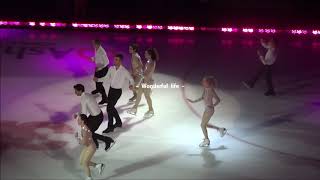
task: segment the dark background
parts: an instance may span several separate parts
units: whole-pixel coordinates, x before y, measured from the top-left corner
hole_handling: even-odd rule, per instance
[[[319,27],[320,17],[319,9],[320,5],[320,1],[284,0],[267,0],[263,1],[253,0],[160,0],[139,0],[135,1],[125,0],[25,0],[6,0],[1,2],[0,11],[0,19],[25,20],[55,20],[93,22],[120,23],[129,23],[133,24],[138,23],[151,23],[164,25],[177,23],[194,25],[199,26],[217,26],[231,25],[235,26],[248,25],[258,26],[271,25],[277,28],[308,27]]]

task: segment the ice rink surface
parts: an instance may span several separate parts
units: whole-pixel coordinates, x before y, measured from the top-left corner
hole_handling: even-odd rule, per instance
[[[274,68],[274,81],[277,97],[264,97],[265,83],[262,77],[254,89],[246,89],[240,82],[249,78],[255,71],[259,63],[256,52],[260,47],[259,40],[260,36],[186,33],[158,33],[61,31],[0,29],[1,49],[1,180],[14,179],[84,179],[79,163],[79,156],[81,148],[74,137],[77,126],[71,119],[72,114],[80,110],[80,98],[74,95],[73,84],[83,83],[88,93],[94,89],[93,77],[94,65],[87,59],[93,55],[91,40],[97,38],[101,39],[112,65],[114,54],[119,53],[125,54],[124,65],[130,68],[129,44],[135,42],[141,45],[140,53],[141,57],[147,47],[156,47],[160,55],[154,78],[157,84],[178,85],[173,88],[154,89],[152,93],[155,115],[147,120],[142,115],[148,110],[144,96],[136,116],[127,114],[126,110],[133,106],[126,104],[133,93],[125,86],[122,96],[116,105],[123,122],[123,127],[110,134],[116,141],[115,146],[108,152],[98,149],[92,160],[107,164],[101,177],[95,170],[92,176],[96,179],[112,180],[117,179],[218,179],[224,180],[229,179],[257,180],[272,179],[298,179],[319,180],[320,173],[320,40],[282,35],[278,37],[279,43],[279,56]],[[203,93],[199,82],[204,75],[214,75],[218,82],[217,92],[222,100],[209,124],[226,127],[229,133],[221,139],[214,129],[209,129],[211,144],[209,148],[199,148],[198,144],[203,140],[200,124],[204,103],[189,104],[185,98],[198,98]],[[97,132],[101,134],[107,125],[106,107],[102,107],[105,119]]]

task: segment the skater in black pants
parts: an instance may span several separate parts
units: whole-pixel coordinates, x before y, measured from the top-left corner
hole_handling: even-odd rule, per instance
[[[95,51],[95,56],[91,58],[94,63],[95,61],[96,66],[95,70],[94,79],[96,86],[96,90],[92,91],[92,94],[95,94],[100,93],[102,97],[101,102],[100,100],[99,104],[103,104],[107,103],[107,97],[105,89],[102,82],[100,82],[96,81],[96,79],[105,77],[108,71],[108,68],[109,60],[107,56],[106,52],[101,45],[101,44],[100,40],[93,40],[93,44]]]
[[[122,127],[122,122],[117,110],[116,110],[115,106],[122,93],[122,88],[129,80],[129,89],[132,90],[134,82],[133,79],[130,74],[126,68],[122,66],[123,55],[118,53],[115,57],[114,62],[114,66],[110,67],[110,68],[105,78],[99,79],[98,79],[100,82],[108,79],[109,81],[107,82],[111,82],[109,91],[108,96],[108,103],[107,107],[108,119],[108,127],[107,129],[102,132],[105,133],[113,132],[114,129],[118,127]],[[116,122],[117,123],[113,124],[113,120],[115,118]]]
[[[267,91],[265,92],[265,96],[275,96],[276,94],[274,90],[274,88],[272,80],[272,74],[273,64],[275,63],[277,56],[277,50],[276,43],[274,39],[272,39],[267,42],[266,40],[262,39],[260,41],[262,46],[266,48],[267,52],[264,57],[262,53],[262,52],[258,50],[258,52],[259,58],[262,63],[261,66],[253,77],[248,81],[244,81],[243,84],[248,88],[253,88],[258,79],[262,76],[261,75],[265,73],[265,78],[267,86]]]
[[[105,148],[106,152],[114,143],[114,141],[112,138],[95,133],[95,132],[99,127],[103,121],[104,117],[102,112],[97,103],[94,97],[90,94],[85,92],[84,86],[82,84],[78,84],[74,86],[75,93],[77,96],[81,96],[81,113],[76,114],[73,118],[78,118],[79,115],[85,122],[92,133],[93,140],[97,147],[98,149],[99,145],[98,140],[105,142]]]

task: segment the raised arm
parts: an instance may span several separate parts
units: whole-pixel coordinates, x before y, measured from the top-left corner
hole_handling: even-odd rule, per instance
[[[189,99],[187,99],[189,102],[194,103],[198,102],[204,99],[204,95],[205,91],[204,90],[202,96],[197,99],[193,100]]]

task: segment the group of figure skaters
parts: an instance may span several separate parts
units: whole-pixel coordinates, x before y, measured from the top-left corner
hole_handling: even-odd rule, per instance
[[[95,133],[103,121],[104,117],[99,105],[108,104],[106,109],[108,116],[108,126],[103,132],[103,134],[113,132],[115,128],[122,127],[122,122],[115,105],[121,96],[123,87],[127,85],[134,95],[128,100],[135,105],[126,112],[130,114],[136,115],[139,104],[143,93],[145,97],[149,108],[145,114],[145,118],[149,118],[154,115],[154,111],[152,103],[150,86],[142,86],[143,83],[150,85],[154,84],[153,76],[159,56],[156,48],[150,48],[146,50],[144,56],[147,61],[144,66],[138,51],[139,47],[136,43],[129,46],[129,52],[131,55],[131,74],[122,64],[123,58],[123,54],[116,54],[114,58],[114,65],[109,67],[109,60],[106,52],[102,46],[100,40],[94,40],[93,44],[95,51],[95,56],[91,58],[96,65],[94,77],[93,79],[96,85],[96,89],[90,93],[85,93],[85,87],[81,84],[74,85],[75,94],[81,97],[81,112],[74,115],[74,118],[79,126],[80,132],[75,133],[79,143],[84,146],[80,155],[80,163],[84,170],[88,180],[92,179],[90,167],[96,168],[101,175],[105,166],[103,163],[95,163],[90,160],[99,146],[98,140],[105,142],[105,150],[107,151],[114,145],[115,141],[111,138],[107,136]],[[210,145],[210,141],[208,136],[207,127],[208,123],[215,111],[215,107],[220,103],[220,99],[215,90],[217,83],[216,79],[212,76],[204,76],[201,83],[204,90],[202,96],[195,100],[187,99],[190,103],[195,103],[203,100],[205,107],[201,123],[201,127],[204,137],[203,141],[198,145],[201,147],[206,147]],[[267,53],[263,57],[262,51],[258,51],[259,58],[263,65],[254,77],[249,81],[244,81],[243,84],[248,88],[253,88],[256,82],[263,73],[266,73],[266,79],[268,90],[265,94],[266,96],[275,95],[272,82],[272,66],[276,59],[277,54],[275,41],[272,38],[269,42],[261,38],[261,43],[263,47],[267,48]],[[211,126],[218,131],[222,138],[227,132],[226,128],[214,126]],[[110,87],[107,96],[104,86],[104,82],[108,82]],[[96,93],[101,93],[101,101],[97,103],[95,96]]]
[[[95,54],[91,59],[96,65],[93,81],[95,81],[96,89],[90,93],[86,93],[84,85],[80,84],[74,85],[75,94],[81,97],[81,112],[74,115],[74,118],[80,127],[80,131],[75,134],[80,144],[85,145],[80,155],[80,164],[84,169],[88,180],[92,179],[90,168],[90,166],[97,168],[101,174],[105,165],[101,163],[97,164],[92,162],[91,159],[99,145],[98,140],[105,142],[105,150],[107,151],[114,145],[115,141],[111,138],[107,136],[98,134],[95,132],[103,122],[104,117],[99,105],[108,104],[106,109],[108,116],[108,127],[103,132],[103,134],[113,132],[115,128],[122,127],[122,121],[115,106],[121,95],[123,86],[129,86],[129,89],[133,91],[133,96],[128,101],[135,104],[127,113],[135,115],[136,113],[143,93],[146,99],[149,109],[144,116],[147,118],[152,117],[154,114],[151,97],[151,88],[145,88],[142,84],[153,85],[153,75],[158,59],[158,54],[156,48],[150,48],[145,51],[145,57],[147,61],[145,65],[143,65],[140,55],[138,53],[138,44],[131,44],[129,47],[129,51],[131,55],[131,74],[122,64],[123,58],[123,54],[116,54],[114,58],[114,65],[109,68],[109,60],[106,52],[102,46],[100,40],[94,40],[93,43]],[[101,100],[98,104],[94,95],[95,94],[101,94]],[[109,84],[109,91],[107,96],[104,85],[107,81]]]

